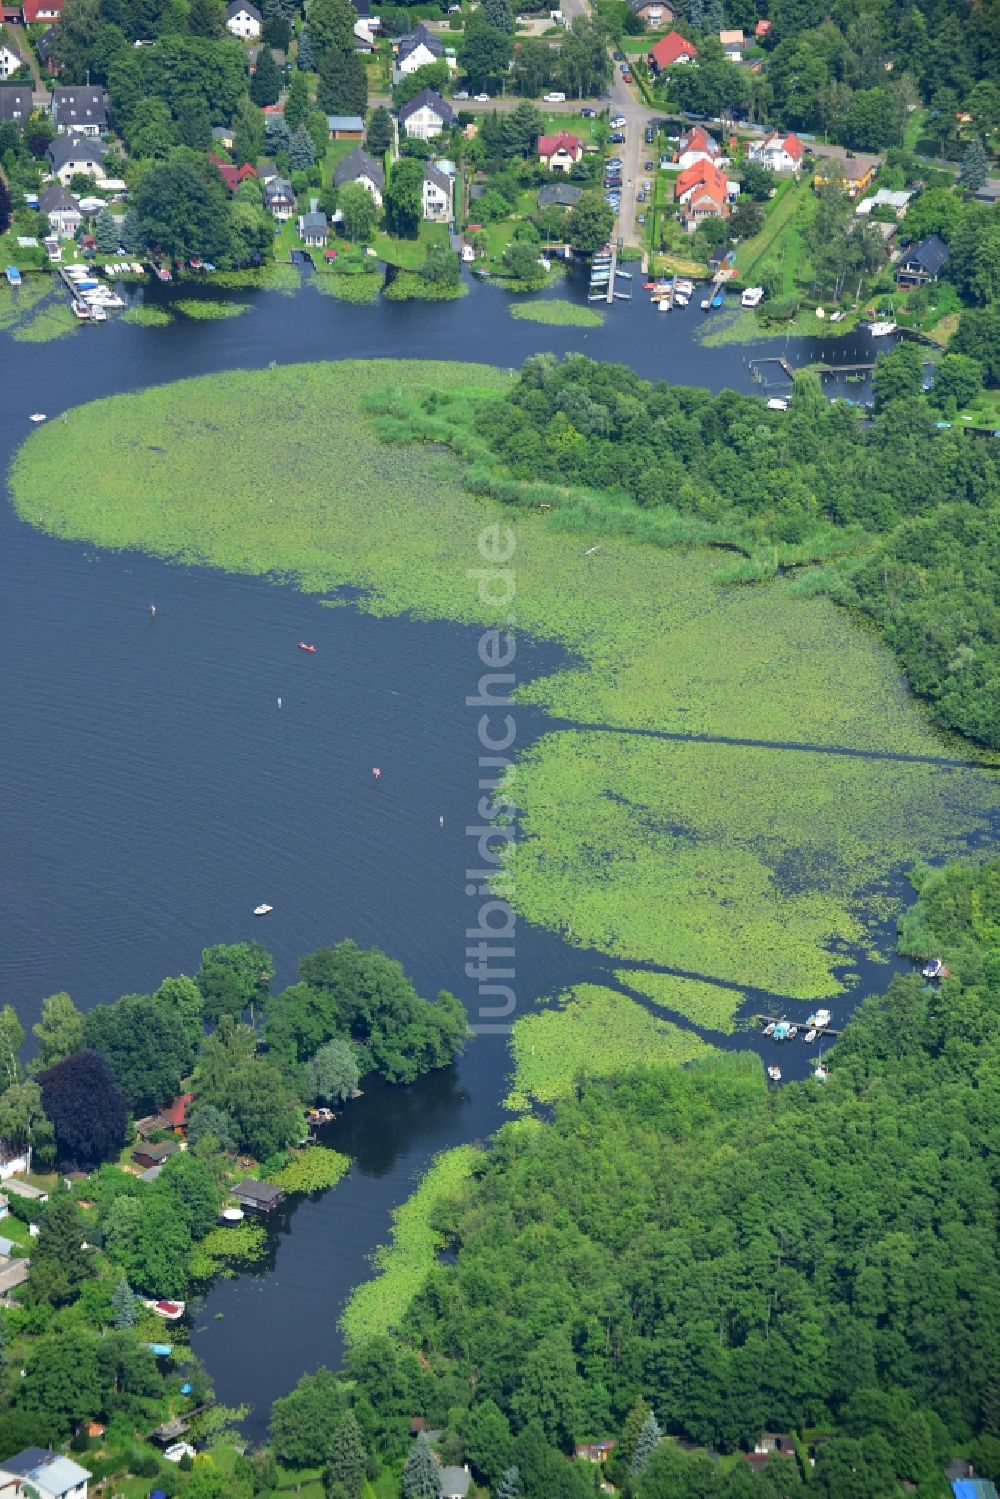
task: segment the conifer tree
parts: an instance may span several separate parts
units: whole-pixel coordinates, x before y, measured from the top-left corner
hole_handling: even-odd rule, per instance
[[[292,136],[289,148],[289,157],[290,165],[293,170],[306,170],[315,163],[316,157],[315,149],[312,139],[304,125],[300,125],[295,131]]]
[[[281,74],[269,46],[263,46],[258,54],[255,69],[250,82],[250,97],[255,104],[262,107],[276,103],[280,95],[281,83]]]
[[[640,1431],[630,1467],[630,1471],[633,1476],[641,1475],[645,1470],[653,1454],[658,1447],[662,1438],[662,1433],[654,1414],[650,1413]]]
[[[367,1463],[359,1426],[352,1410],[347,1409],[334,1436],[329,1459],[323,1478],[326,1499],[359,1499],[366,1475]]]
[[[295,73],[292,77],[285,103],[284,120],[290,132],[294,132],[306,119],[310,111],[310,98],[308,82],[302,73]]]
[[[99,212],[95,225],[95,239],[97,250],[102,254],[114,254],[118,247],[119,239],[119,229],[118,222],[106,206]]]
[[[519,1499],[521,1491],[521,1483],[519,1467],[512,1465],[503,1472],[496,1489],[496,1499]]]
[[[379,105],[374,110],[368,125],[366,145],[369,152],[377,157],[382,155],[392,143],[393,135],[391,118],[385,106]]]
[[[111,1298],[111,1304],[115,1330],[124,1330],[134,1326],[136,1318],[134,1297],[127,1280],[123,1277],[117,1284]]]
[[[402,1491],[405,1499],[440,1499],[441,1489],[440,1470],[425,1432],[421,1432],[411,1448],[402,1472]]]
[[[646,1401],[640,1396],[631,1409],[625,1421],[620,1442],[618,1443],[614,1454],[616,1461],[628,1469],[634,1455],[640,1434],[651,1413]]]
[[[138,217],[133,210],[128,210],[122,222],[121,243],[126,252],[131,255],[139,256],[145,253],[147,248],[140,230]]]
[[[981,139],[977,138],[970,143],[963,157],[959,177],[960,185],[968,192],[974,194],[980,191],[989,173],[989,162]]]
[[[303,71],[315,71],[315,58],[308,30],[303,28],[299,37],[297,53],[297,67]]]

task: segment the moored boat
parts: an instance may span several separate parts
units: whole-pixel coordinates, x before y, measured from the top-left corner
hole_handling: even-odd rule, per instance
[[[811,1028],[807,1030],[803,1038],[805,1044],[810,1044],[815,1041],[817,1033],[816,1029],[811,1027]]]
[[[763,1032],[764,1036],[769,1037],[773,1035],[775,1030],[775,1021],[769,1021],[765,1026]]]
[[[260,903],[254,910],[253,914],[257,917],[262,917],[274,910],[272,905],[265,903]]]
[[[787,1039],[794,1040],[798,1033],[798,1027],[796,1024],[792,1024],[789,1028],[787,1034]]]
[[[298,649],[307,653],[316,653],[317,649],[316,645],[301,641],[298,644]]]
[[[780,1067],[775,1064],[771,1064],[767,1069],[768,1078],[773,1082],[780,1081],[782,1076]]]
[[[235,1225],[243,1221],[245,1214],[243,1209],[233,1206],[223,1208],[220,1214],[220,1221],[226,1225]]]
[[[925,964],[921,971],[924,978],[929,979],[933,979],[947,975],[947,971],[942,959],[938,957],[930,960]]]
[[[887,320],[873,322],[870,326],[869,330],[872,337],[882,337],[890,335],[896,331],[897,325],[895,321]]]

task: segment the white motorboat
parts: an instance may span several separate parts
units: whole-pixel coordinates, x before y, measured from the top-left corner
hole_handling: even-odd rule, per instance
[[[657,304],[660,312],[669,312],[671,305],[669,301],[665,299],[661,299]]]
[[[816,1038],[817,1032],[815,1028],[810,1028],[804,1035],[803,1039],[806,1044],[810,1044],[814,1042]]]
[[[768,1077],[772,1082],[776,1082],[780,1081],[782,1076],[780,1067],[775,1064],[768,1067],[767,1072]]]
[[[683,292],[675,289],[674,296],[674,302],[681,307],[687,307],[689,300],[689,296]]]
[[[764,287],[752,287],[744,290],[741,297],[741,306],[744,308],[756,308],[764,297]]]
[[[870,325],[870,333],[872,337],[882,337],[890,335],[896,331],[897,325],[895,321],[886,320],[874,322]]]
[[[74,300],[71,305],[73,313],[80,320],[90,319],[92,315],[92,308],[86,303],[79,300]]]
[[[267,915],[274,909],[272,905],[265,903],[260,903],[254,910],[253,914],[257,917],[261,917]]]
[[[239,1207],[231,1206],[223,1209],[220,1214],[220,1219],[223,1224],[228,1225],[235,1225],[243,1221],[245,1216],[244,1210]]]
[[[798,1033],[798,1026],[794,1024],[789,1027],[787,1034],[787,1039],[794,1040]]]
[[[36,423],[43,422],[46,418],[46,414],[42,413],[33,413],[30,417],[31,422]]]

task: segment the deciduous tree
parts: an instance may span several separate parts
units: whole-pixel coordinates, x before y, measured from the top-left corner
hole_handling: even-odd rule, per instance
[[[38,1074],[36,1081],[41,1086],[43,1107],[55,1130],[57,1155],[60,1161],[89,1170],[117,1154],[124,1139],[128,1108],[124,1094],[117,1087],[104,1057],[93,1051],[84,1050],[69,1057]]]

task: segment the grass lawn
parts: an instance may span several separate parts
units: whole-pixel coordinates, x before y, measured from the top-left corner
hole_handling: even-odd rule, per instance
[[[428,245],[438,243],[447,248],[450,241],[446,225],[421,222],[416,240],[403,240],[379,230],[372,244],[379,257],[388,263],[406,270],[419,270],[424,262]]]
[[[556,133],[560,131],[567,131],[577,136],[586,144],[603,146],[607,132],[607,113],[593,118],[586,118],[579,114],[574,114],[543,111],[544,129],[543,133]]]
[[[803,270],[804,252],[801,233],[811,220],[815,211],[816,199],[809,182],[803,180],[797,183],[789,181],[780,185],[776,197],[769,203],[766,220],[759,233],[737,247],[735,264],[738,278],[745,283],[750,283],[757,268],[765,262],[781,267],[783,278],[782,294],[791,294],[797,289],[798,279]]]

